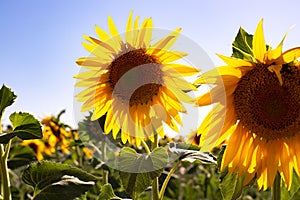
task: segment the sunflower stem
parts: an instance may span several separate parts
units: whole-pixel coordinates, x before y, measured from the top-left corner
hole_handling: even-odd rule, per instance
[[[145,141],[143,140],[142,139],[141,143],[147,153],[150,154],[151,152],[149,147]]]
[[[106,144],[103,140],[102,145],[102,161],[105,162],[106,162]],[[108,182],[108,171],[105,169],[103,169],[103,185],[107,184]]]
[[[11,200],[10,182],[8,170],[7,161],[8,156],[10,149],[11,143],[11,139],[6,145],[2,144],[0,144],[0,164],[1,182],[1,193],[3,200]],[[2,133],[2,113],[0,113],[0,133]]]
[[[166,189],[170,179],[176,170],[180,163],[179,160],[170,171],[167,176],[166,179],[165,179],[159,194],[159,200],[162,200],[165,192],[165,188]]]
[[[272,188],[272,200],[280,200],[281,196],[281,178],[279,173],[277,173],[277,174],[274,181]]]
[[[152,198],[154,200],[159,200],[159,184],[158,177],[154,178],[152,186],[152,195],[153,193]],[[156,148],[158,147],[158,135],[155,131],[154,133],[154,140],[152,144],[152,151]]]

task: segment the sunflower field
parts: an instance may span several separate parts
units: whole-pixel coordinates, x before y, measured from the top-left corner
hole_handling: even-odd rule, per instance
[[[262,18],[259,22],[254,33],[250,34],[245,29],[240,28],[232,44],[232,55],[217,55],[225,63],[221,66],[207,71],[201,70],[201,66],[180,62],[190,53],[174,48],[181,34],[181,28],[176,29],[161,37],[154,37],[154,20],[150,17],[142,20],[131,11],[122,35],[111,16],[108,17],[108,28],[95,26],[96,37],[84,36],[83,47],[90,55],[76,59],[76,63],[80,68],[80,72],[74,75],[76,92],[75,97],[80,104],[80,112],[83,116],[74,128],[60,118],[67,112],[63,110],[54,115],[38,119],[29,113],[20,111],[11,113],[9,117],[10,124],[0,126],[0,182],[1,188],[0,199],[7,200],[17,199],[48,200],[113,200],[122,199],[145,200],[193,200],[270,199],[277,200],[300,199],[300,86],[300,47],[283,50],[283,44],[287,33],[275,48],[265,42]],[[188,134],[177,134],[185,124],[184,115],[188,113],[188,105],[194,109],[209,106],[209,110],[199,126]],[[3,83],[0,93],[0,121],[7,107],[12,107],[17,98],[17,94]],[[209,88],[207,92],[197,93],[204,88]]]

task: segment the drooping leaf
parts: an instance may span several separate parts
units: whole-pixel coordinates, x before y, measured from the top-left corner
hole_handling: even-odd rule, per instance
[[[238,33],[233,43],[232,44],[232,48],[233,52],[232,57],[253,61],[253,57],[252,46],[253,35],[249,34],[242,28],[240,28]]]
[[[0,137],[0,143],[3,144],[7,144],[9,141],[10,140],[16,136],[16,134],[14,133],[3,133],[5,134],[1,134]]]
[[[21,139],[25,140],[32,139],[39,139],[43,137],[41,126],[37,119],[34,118],[31,114],[22,112],[16,112],[12,114],[11,114],[9,118],[13,126],[13,132],[11,132]]]
[[[58,199],[71,200],[79,196],[87,191],[93,187],[97,178],[90,174],[78,168],[69,165],[58,163],[51,162],[47,161],[32,164],[23,172],[22,179],[26,184],[31,185],[34,189],[33,200],[56,200]]]
[[[294,196],[298,191],[300,187],[300,178],[295,171],[293,171],[292,182],[291,188],[292,189],[288,190],[287,189],[284,182],[282,182],[281,187],[281,198],[282,200],[286,200],[293,199]]]
[[[5,108],[13,104],[13,103],[17,96],[10,90],[12,89],[7,88],[4,84],[0,90],[0,117],[1,117]]]
[[[206,164],[217,164],[216,158],[212,155],[209,153],[205,152],[201,152],[198,150],[191,150],[182,148],[178,148],[177,144],[175,143],[170,143],[169,145],[169,149],[171,153],[175,154],[175,156],[179,157],[179,160],[186,161],[193,163],[194,161],[199,160],[203,163]]]
[[[168,161],[168,155],[165,149],[161,147],[154,149],[154,151],[149,154],[139,154],[133,149],[126,147],[121,150],[119,160],[119,164],[120,176],[122,183],[126,190],[132,197],[136,197],[142,192],[150,186],[154,178],[159,177]]]
[[[106,184],[101,187],[101,192],[97,199],[98,200],[118,200],[122,199],[120,198],[115,195],[112,187],[111,184]]]
[[[34,161],[36,161],[36,157],[34,152],[29,146],[15,145],[17,144],[13,145],[10,151],[9,156],[8,163],[8,167],[11,169],[15,169],[19,167],[27,165]]]

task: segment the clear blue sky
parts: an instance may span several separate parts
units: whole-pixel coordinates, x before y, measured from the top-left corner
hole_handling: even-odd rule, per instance
[[[266,37],[266,41],[274,46],[278,44],[284,34],[293,24],[297,25],[289,34],[285,43],[284,49],[300,45],[300,22],[299,11],[300,5],[299,1],[283,1],[275,0],[264,1],[258,0],[250,1],[218,1],[188,0],[184,1],[166,0],[136,1],[96,0],[83,1],[75,0],[1,0],[0,5],[1,14],[0,19],[0,63],[1,69],[0,78],[1,82],[12,88],[18,96],[15,104],[7,110],[3,123],[8,124],[8,114],[14,111],[27,111],[40,118],[50,114],[56,114],[62,109],[67,109],[67,113],[63,116],[63,120],[74,125],[73,114],[74,79],[71,77],[78,72],[79,68],[75,63],[75,59],[88,55],[81,45],[83,35],[95,35],[94,30],[95,23],[107,31],[107,15],[112,16],[120,32],[125,30],[125,26],[130,10],[134,10],[134,16],[140,15],[142,19],[152,16],[156,28],[172,29],[182,27],[182,33],[197,42],[208,54],[216,65],[223,64],[214,53],[221,53],[227,55],[231,55],[231,44],[240,26],[244,27],[247,31],[253,33],[260,18],[264,18],[264,26]]]

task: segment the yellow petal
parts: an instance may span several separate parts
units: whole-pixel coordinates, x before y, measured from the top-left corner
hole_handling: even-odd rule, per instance
[[[268,67],[268,70],[271,72],[275,72],[276,75],[278,79],[281,86],[283,85],[283,80],[280,72],[282,68],[282,65],[272,65]]]
[[[135,19],[134,23],[133,36],[133,44],[132,42],[133,47],[137,49],[139,48],[137,44],[138,44],[138,35],[139,31],[138,27],[139,23],[139,17],[138,15]]]
[[[247,67],[251,68],[255,67],[255,64],[250,61],[234,58],[225,56],[218,54],[217,54],[228,66],[235,67]]]
[[[143,39],[143,47],[145,47],[146,48],[150,46],[150,43],[152,39],[152,35],[153,23],[152,18],[149,18],[149,19],[146,25],[143,29],[145,31]]]
[[[92,116],[91,115],[91,120],[93,121],[98,119],[104,115],[108,110],[108,109],[112,109],[110,108],[111,106],[112,100],[110,100],[106,102],[106,104],[102,107],[96,107],[94,112]]]
[[[282,49],[283,43],[286,37],[288,32],[284,35],[284,36],[280,43],[279,44],[276,48],[277,49],[273,49],[266,52],[266,63],[267,65],[271,64],[275,62],[275,63],[280,64],[282,63]]]
[[[126,32],[125,34],[126,42],[130,44],[131,46],[133,42],[133,40],[132,42],[133,38],[132,25],[132,19],[133,11],[131,11],[129,15],[128,20],[126,26]]]
[[[230,140],[229,138],[228,143],[225,151],[224,154],[222,161],[221,167],[221,171],[223,171],[233,159],[235,156],[239,156],[237,153],[241,145],[242,133],[241,135],[239,131],[236,131],[237,127],[237,125],[234,125],[227,131],[231,133]],[[240,145],[235,145],[238,144]]]
[[[164,52],[160,57],[159,55],[160,61],[163,63],[161,64],[165,64],[175,61],[184,57],[188,54],[184,52],[172,51],[173,52],[168,51],[170,52]]]
[[[184,76],[191,76],[196,74],[201,71],[199,70],[201,69],[199,69],[189,66],[181,64],[165,64],[165,66],[171,69],[176,70],[176,71]]]
[[[111,37],[102,29],[96,25],[95,24],[95,29],[96,33],[98,36],[102,41],[106,41],[110,39]]]
[[[223,81],[220,76],[227,75],[233,76],[237,78],[241,78],[242,76],[242,72],[238,69],[233,67],[227,66],[220,66],[222,67],[215,68],[206,72],[205,73],[200,75],[200,77],[196,80],[194,84],[206,84],[204,83],[211,84],[215,84],[219,81]]]
[[[163,38],[157,42],[153,45],[153,49],[155,49],[155,51],[153,53],[155,54],[161,50],[166,50],[170,49],[170,47],[174,44],[178,37],[181,30],[181,28],[179,28],[175,30],[165,38]]]
[[[142,23],[141,27],[139,31],[138,40],[138,46],[142,48],[145,48],[146,46],[144,43],[145,35],[147,31],[147,28],[146,28],[149,21],[149,19],[145,19]]]
[[[297,48],[293,48],[288,50],[284,52],[282,56],[283,56],[284,63],[289,63],[293,61],[294,61],[300,57],[300,47],[295,47]]]
[[[101,59],[102,62],[111,62],[112,60],[111,55],[112,53],[106,49],[98,45],[98,46],[93,45],[88,43],[82,42],[83,47],[89,52],[96,56],[100,59]]]
[[[264,63],[264,58],[266,51],[266,45],[264,37],[263,28],[263,19],[261,19],[256,29],[255,33],[253,37],[252,45],[253,47],[253,52],[255,59],[261,63]]]
[[[222,125],[224,120],[225,106],[224,106],[220,104],[216,104],[207,115],[199,127],[196,134],[201,135],[200,143],[201,147],[201,151],[210,151],[215,145],[215,144],[219,137],[221,128]]]

